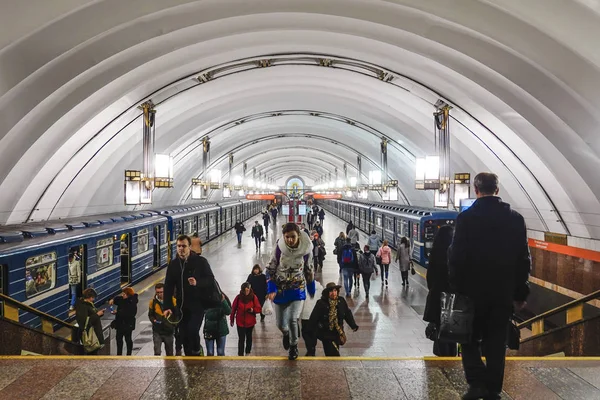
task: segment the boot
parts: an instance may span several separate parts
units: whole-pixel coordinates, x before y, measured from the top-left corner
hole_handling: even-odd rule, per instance
[[[294,346],[290,346],[289,350],[289,354],[288,359],[291,360],[296,360],[298,357],[298,350],[297,345],[292,345]]]
[[[285,334],[284,333],[283,340],[283,346],[285,350],[289,350],[290,348],[290,341],[289,332]]]

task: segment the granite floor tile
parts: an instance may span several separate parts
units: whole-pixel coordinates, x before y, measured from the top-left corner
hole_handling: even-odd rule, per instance
[[[138,400],[145,391],[161,369],[154,367],[121,367],[115,371],[113,375],[94,393],[91,400],[113,400],[117,398],[120,400]]]
[[[301,384],[302,400],[309,400],[318,399],[339,400],[350,399],[350,392],[344,369],[340,368],[314,367],[310,368],[301,368]]]
[[[252,368],[223,368],[219,370],[213,369],[205,369],[202,374],[197,384],[190,384],[188,397],[192,399],[203,399],[210,400],[214,399],[223,400],[229,399],[233,400],[238,399],[245,399],[247,394],[252,372]]]
[[[600,390],[578,376],[566,368],[531,368],[530,371],[536,378],[563,399],[568,400],[596,400],[600,399]]]
[[[73,367],[35,367],[30,369],[25,373],[21,375],[10,384],[0,391],[0,398],[4,399],[27,400],[36,400],[41,398],[64,378],[76,368]]]
[[[297,400],[301,399],[301,374],[300,369],[293,367],[288,367],[284,368],[253,368],[248,391],[247,400],[264,400],[265,398],[276,399]]]
[[[600,374],[597,368],[573,367],[568,369],[572,372],[592,385],[600,390]]]
[[[397,378],[407,398],[413,400],[423,399],[424,400],[449,400],[460,399],[460,395],[456,391],[453,386],[439,368],[431,367],[418,369],[414,368],[393,368],[393,371]]]
[[[32,365],[12,364],[7,365],[3,365],[0,369],[0,390],[11,384],[14,381],[20,376],[24,374],[33,367]]]
[[[519,400],[554,400],[559,398],[555,393],[539,381],[528,369],[520,367],[517,363],[509,363],[505,369],[505,373],[503,389],[512,399]]]
[[[345,368],[346,377],[349,387],[352,399],[356,399],[367,400],[371,399],[375,400],[392,399],[396,400],[407,399],[396,377],[390,368]]]
[[[189,391],[188,381],[191,381],[193,385],[200,380],[203,369],[200,367],[191,367],[183,365],[178,367],[171,367],[160,370],[141,397],[142,400],[158,399],[181,400],[188,399]]]
[[[110,378],[115,371],[115,368],[90,366],[84,366],[74,370],[68,375],[57,385],[52,388],[42,399],[49,400],[78,399],[76,400],[90,399],[99,387]]]

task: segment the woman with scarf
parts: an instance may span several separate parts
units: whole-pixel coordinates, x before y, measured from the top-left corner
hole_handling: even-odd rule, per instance
[[[308,290],[310,296],[314,296],[315,292],[314,274],[310,262],[310,256],[313,249],[310,237],[294,223],[287,223],[283,228],[283,241],[278,241],[276,247],[274,255],[267,268],[268,288],[268,298],[273,301],[278,329],[283,333],[283,348],[289,351],[289,360],[295,360],[298,356],[298,339],[299,333],[298,322]]]
[[[238,356],[244,356],[244,349],[247,356],[251,353],[252,345],[252,337],[253,329],[256,324],[256,314],[259,314],[262,310],[261,306],[249,283],[245,282],[241,286],[240,294],[236,296],[231,308],[230,321],[231,327],[236,321],[239,339],[238,342]]]
[[[318,300],[310,317],[309,323],[316,332],[318,339],[322,341],[324,350],[326,356],[340,356],[339,350],[339,346],[345,344],[346,338],[343,326],[344,320],[351,327],[353,331],[357,331],[359,328],[354,319],[353,315],[344,298],[339,297],[340,286],[330,281],[322,292],[321,299]]]

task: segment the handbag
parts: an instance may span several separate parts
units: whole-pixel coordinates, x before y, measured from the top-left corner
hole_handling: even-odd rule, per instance
[[[410,267],[411,275],[415,275],[416,273],[415,268],[414,270],[414,266],[411,260],[410,265]]]
[[[507,347],[512,350],[519,350],[520,346],[520,337],[521,333],[519,328],[516,325],[514,321],[514,315],[509,322],[508,326],[507,343]]]
[[[442,341],[459,343],[461,344],[470,343],[473,331],[474,309],[472,301],[466,296],[453,293],[441,292],[441,304],[440,323],[438,339]]]
[[[266,241],[265,237],[263,236],[261,236],[261,240],[262,242]]]
[[[376,256],[376,264],[378,265],[382,265],[382,257],[380,256]]]
[[[273,306],[271,301],[270,300],[266,300],[263,306],[262,310],[262,314],[265,315],[269,315],[273,314]]]
[[[89,315],[86,319],[85,325],[82,334],[82,343],[84,347],[85,352],[90,353],[96,351],[102,347],[97,336],[93,327],[88,330]]]
[[[335,255],[339,254],[338,253],[337,248],[334,248],[333,253]]]

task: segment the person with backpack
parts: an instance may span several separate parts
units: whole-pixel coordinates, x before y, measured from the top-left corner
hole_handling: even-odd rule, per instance
[[[259,251],[261,246],[263,235],[263,228],[259,223],[258,221],[255,221],[255,225],[252,227],[251,236],[254,238],[257,252]]]
[[[164,284],[159,282],[155,286],[155,295],[149,304],[148,318],[152,324],[152,328],[154,349],[154,356],[161,356],[161,347],[164,342],[165,352],[167,356],[173,356],[173,351],[175,326],[168,321],[163,315],[164,293]],[[176,300],[172,299],[174,305],[176,305]]]
[[[123,351],[123,340],[125,340],[127,351],[127,356],[132,355],[133,345],[132,333],[135,329],[136,317],[137,312],[138,296],[130,286],[123,289],[122,294],[109,301],[109,305],[116,305],[117,309],[115,321],[117,350],[117,355],[122,355]]]
[[[256,314],[258,314],[263,310],[249,283],[245,282],[241,286],[240,292],[236,297],[231,308],[230,321],[232,328],[235,320],[237,326],[238,336],[238,356],[247,356],[251,353],[252,347],[252,335],[254,327],[256,324]]]
[[[316,221],[314,226],[314,230],[318,233],[319,237],[322,237],[323,235],[323,228],[320,222],[318,221]]]
[[[350,237],[346,238],[346,243],[342,248],[342,255],[341,259],[342,265],[342,275],[344,284],[344,288],[346,293],[346,297],[351,297],[352,290],[353,284],[353,277],[358,269],[358,263],[357,259],[356,248],[352,245]]]
[[[207,309],[205,313],[205,319],[203,331],[207,351],[206,356],[214,356],[215,342],[217,346],[217,356],[225,356],[226,336],[230,333],[227,324],[226,316],[231,314],[232,310],[232,306],[228,297],[222,292],[222,301],[220,306],[218,307]]]
[[[241,221],[238,220],[235,225],[234,228],[235,229],[238,243],[238,245],[241,245],[242,241],[243,232],[247,231],[244,225]]]
[[[340,232],[339,236],[335,239],[334,244],[334,254],[335,254],[337,258],[337,262],[339,266],[339,273],[341,274],[342,269],[342,265],[341,261],[342,257],[342,249],[345,244],[346,240],[346,236],[344,232]]]
[[[298,338],[299,334],[298,323],[307,291],[312,296],[315,292],[314,272],[311,267],[310,258],[313,246],[308,235],[300,230],[296,223],[286,223],[283,228],[283,240],[278,240],[276,246],[274,254],[267,268],[268,288],[268,299],[273,301],[277,324],[283,335],[283,348],[289,351],[289,360],[295,360],[298,356]]]
[[[381,271],[382,287],[384,283],[384,274],[385,276],[385,286],[388,286],[389,267],[392,257],[391,250],[388,245],[388,241],[384,239],[382,246],[378,251],[376,257],[381,257]]]
[[[367,299],[369,295],[370,285],[370,279],[373,272],[378,273],[375,264],[375,257],[369,250],[369,246],[365,244],[364,251],[358,258],[358,267],[363,279],[363,283]]]
[[[260,264],[255,264],[252,269],[252,271],[247,278],[247,282],[251,284],[251,288],[258,299],[261,307],[261,322],[265,320],[265,316],[262,311],[266,299],[267,291],[267,279],[261,268]]]
[[[76,319],[84,347],[87,355],[97,355],[98,351],[105,345],[104,337],[102,331],[102,327],[101,318],[104,314],[104,310],[97,310],[94,305],[94,301],[97,296],[96,291],[91,288],[83,290],[82,296],[76,303]],[[87,350],[92,344],[95,348],[92,350]]]

